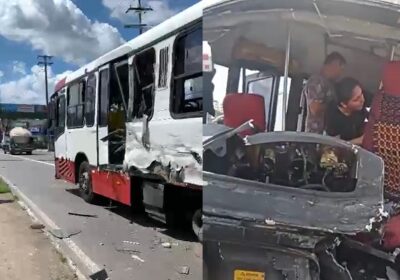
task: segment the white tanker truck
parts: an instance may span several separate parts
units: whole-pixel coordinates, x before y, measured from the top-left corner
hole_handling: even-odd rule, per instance
[[[10,152],[8,153],[12,154],[23,153],[29,154],[32,154],[32,152],[35,148],[34,141],[32,135],[32,133],[28,130],[22,127],[14,127],[9,133],[9,135],[4,135],[3,140],[2,146],[4,153]]]

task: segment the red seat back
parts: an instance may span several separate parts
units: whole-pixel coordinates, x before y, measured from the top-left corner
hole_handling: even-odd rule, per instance
[[[261,95],[251,94],[232,93],[226,95],[223,102],[224,120],[224,124],[230,127],[235,128],[248,121],[253,119],[253,123],[259,131],[264,132],[266,129],[266,123],[264,99]],[[254,134],[255,132],[251,130],[249,130],[239,133],[243,136]]]
[[[385,249],[390,250],[400,247],[400,217],[398,214],[397,216],[391,217],[387,222],[384,227],[383,232],[383,245]]]
[[[379,156],[383,159],[385,167],[385,191],[389,194],[396,196],[400,196],[400,78],[400,61],[389,62],[385,67],[382,82],[383,87],[381,92],[377,93],[372,103],[368,123],[365,129],[363,147]]]

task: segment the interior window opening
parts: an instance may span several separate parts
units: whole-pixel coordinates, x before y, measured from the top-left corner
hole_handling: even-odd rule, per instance
[[[284,88],[284,82],[285,78],[280,76],[279,81],[279,85],[276,103],[276,110],[274,126],[274,131],[281,131],[285,130],[283,126],[283,113],[284,107],[283,108],[284,93],[285,95]],[[290,89],[291,85],[291,79],[292,78],[288,77],[288,94],[286,100],[286,107],[285,114],[287,114],[290,95],[291,93]]]
[[[195,117],[202,116],[203,104],[203,87],[202,54],[202,29],[200,23],[195,29],[178,37],[175,43],[174,50],[174,85],[172,93],[171,112],[175,117]]]
[[[218,65],[216,64],[214,65],[215,73],[211,82],[213,85],[213,92],[212,96],[208,97],[212,99],[212,101],[211,101],[213,105],[214,113],[209,113],[216,118],[223,116],[223,100],[226,94],[227,88],[228,74],[229,68],[222,65]]]
[[[134,62],[133,66],[134,74],[134,85],[133,108],[132,117],[135,119],[141,119],[147,116],[147,120],[150,121],[154,113],[155,85],[155,71],[154,67],[156,58],[155,50],[152,48],[136,56]]]
[[[215,73],[212,81],[213,85],[213,93],[211,98],[213,98],[215,123],[224,123],[224,112],[223,105],[227,95],[254,95],[262,97],[262,101],[264,104],[263,109],[264,123],[262,127],[267,126],[270,118],[270,110],[274,89],[276,82],[277,75],[275,70],[267,65],[259,65],[249,62],[241,62],[242,66],[238,61],[234,66],[228,67],[222,65],[214,64]],[[246,108],[242,108],[243,110],[247,110]]]

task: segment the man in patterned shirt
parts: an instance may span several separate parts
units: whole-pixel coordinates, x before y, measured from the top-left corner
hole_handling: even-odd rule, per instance
[[[305,127],[305,132],[323,134],[326,127],[326,119],[325,114],[327,105],[333,101],[335,97],[334,88],[334,83],[341,75],[344,69],[346,62],[345,58],[337,52],[333,52],[326,57],[324,64],[320,72],[311,76],[304,87],[302,94],[305,99],[307,108],[307,113]]]

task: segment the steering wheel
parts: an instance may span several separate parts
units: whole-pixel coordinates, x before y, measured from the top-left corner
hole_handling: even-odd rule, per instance
[[[299,188],[307,190],[319,190],[328,192],[332,192],[331,191],[327,186],[320,184],[308,184],[304,185],[299,187]]]

